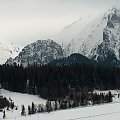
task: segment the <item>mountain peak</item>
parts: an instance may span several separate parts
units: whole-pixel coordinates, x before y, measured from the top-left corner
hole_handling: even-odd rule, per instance
[[[17,57],[14,58],[16,59],[10,60],[12,59],[7,60],[6,64],[7,62],[7,64],[11,64],[15,63],[20,65],[22,64],[23,66],[27,66],[29,64],[31,65],[35,63],[40,64],[46,64],[50,62],[55,59],[59,59],[63,57],[63,52],[61,46],[53,41],[54,40],[47,39],[49,40],[37,40],[37,41],[30,44],[24,47]]]
[[[63,43],[62,47],[64,50],[64,55],[67,56],[68,56],[73,53],[79,53],[91,59],[98,60],[103,60],[110,56],[114,56],[115,59],[113,61],[117,59],[118,60],[120,60],[120,20],[120,9],[114,7],[110,9],[101,14],[94,19],[90,20],[89,21],[89,17],[86,23],[84,20],[78,24],[78,22],[76,22],[70,26],[71,27],[64,29],[66,30],[61,33],[55,38],[59,40],[59,39],[64,40],[60,43]],[[70,37],[65,37],[68,36]],[[72,36],[71,34],[72,32]],[[65,42],[63,41],[65,40]]]

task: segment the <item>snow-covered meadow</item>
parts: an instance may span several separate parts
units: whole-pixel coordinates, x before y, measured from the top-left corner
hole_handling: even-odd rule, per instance
[[[117,99],[119,91],[111,91],[113,95],[114,93],[115,95],[115,97],[113,99],[113,103],[106,104],[93,106],[83,107],[76,108],[72,109],[62,110],[57,111],[48,113],[42,113],[28,116],[28,114],[25,118],[25,116],[21,116],[21,105],[23,105],[24,103],[26,110],[28,105],[31,105],[32,101],[33,102],[36,104],[45,104],[46,100],[42,99],[37,96],[33,95],[24,94],[12,92],[10,92],[6,90],[1,90],[1,94],[4,96],[8,98],[11,97],[15,104],[16,105],[18,106],[18,110],[11,111],[7,111],[6,114],[6,119],[9,120],[119,120],[120,118],[120,100],[118,97]],[[3,113],[0,113],[0,120],[2,120]],[[94,91],[98,93],[100,92],[98,91]],[[105,91],[103,92],[107,92],[109,91]]]

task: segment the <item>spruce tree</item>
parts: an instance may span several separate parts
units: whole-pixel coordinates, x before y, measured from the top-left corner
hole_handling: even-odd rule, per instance
[[[26,115],[25,110],[25,108],[23,104],[22,106],[22,110],[21,115],[23,115],[21,116]]]
[[[35,112],[35,106],[34,102],[32,102],[32,106],[31,111],[33,115]]]
[[[3,119],[5,119],[6,115],[5,110],[3,112]]]
[[[31,109],[29,105],[28,106],[28,115],[32,114],[31,113]]]

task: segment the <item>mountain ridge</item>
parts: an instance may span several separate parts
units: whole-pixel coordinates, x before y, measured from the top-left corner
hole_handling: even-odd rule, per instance
[[[75,54],[71,54],[70,56],[57,60],[54,60],[48,64],[53,65],[58,65],[56,66],[66,65],[79,64],[95,64],[93,65],[97,64],[94,60],[90,60],[90,59],[78,53],[73,53]]]
[[[35,63],[40,64],[46,64],[50,62],[55,59],[59,59],[63,57],[63,52],[61,46],[52,40],[48,39],[49,40],[37,40],[37,41],[30,44],[24,47],[20,53],[13,59],[8,59],[6,63],[7,64],[9,64],[13,65],[15,63],[20,65],[23,64],[21,65],[26,66],[30,64],[31,65]]]
[[[111,53],[119,62],[120,58],[119,56],[120,54],[120,46],[119,48],[120,40],[120,9],[118,9],[114,7],[115,8],[110,9],[105,12],[100,14],[100,15],[83,27],[83,29],[80,29],[79,33],[76,33],[77,30],[72,30],[75,34],[73,38],[72,37],[67,41],[70,41],[66,44],[65,42],[62,46],[62,47],[64,51],[64,55],[67,56],[68,56],[73,53],[79,53],[91,59],[93,59],[97,61],[98,62],[102,62],[97,59],[100,58],[101,60],[103,59],[99,57],[103,57],[104,59],[108,59],[105,57],[108,53],[108,56],[110,51]],[[66,28],[67,34],[69,34],[69,30],[68,28],[68,32]],[[105,53],[104,52],[107,54],[101,54],[100,51],[104,51],[101,53]],[[79,25],[77,29],[79,29],[80,26]],[[106,48],[108,48],[108,51],[106,51]],[[62,35],[63,39],[65,39],[64,36],[63,37]],[[58,37],[59,39],[59,34]],[[97,47],[100,46],[102,47]],[[112,60],[111,62],[113,62]],[[62,38],[61,39],[62,41]]]

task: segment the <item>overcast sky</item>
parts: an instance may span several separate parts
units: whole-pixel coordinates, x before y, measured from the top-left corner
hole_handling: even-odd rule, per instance
[[[0,0],[0,41],[9,41],[17,44],[23,46],[39,39],[46,39],[50,38],[51,39],[61,30],[65,27],[73,22],[83,16],[93,15],[97,15],[98,14],[104,10],[110,7],[115,6],[120,4],[120,0]]]

